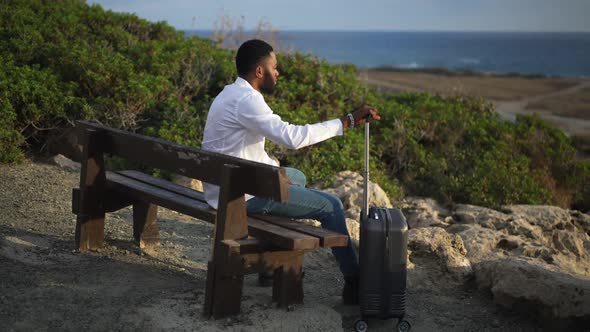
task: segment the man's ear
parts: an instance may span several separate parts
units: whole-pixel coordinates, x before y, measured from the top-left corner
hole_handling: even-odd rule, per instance
[[[256,77],[259,78],[263,78],[264,75],[262,66],[257,66],[256,69]]]

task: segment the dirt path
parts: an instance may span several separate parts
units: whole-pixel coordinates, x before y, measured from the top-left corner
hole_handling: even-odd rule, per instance
[[[105,228],[106,246],[97,252],[77,253],[73,248],[75,219],[71,211],[71,189],[77,186],[79,175],[48,164],[27,162],[16,166],[0,165],[0,281],[0,331],[72,331],[76,330],[111,331],[351,331],[353,323],[358,316],[358,307],[341,305],[340,298],[342,279],[329,250],[317,250],[306,255],[304,289],[306,303],[289,312],[275,308],[272,302],[270,289],[257,287],[255,276],[248,276],[245,281],[241,314],[235,317],[214,321],[201,317],[206,277],[206,262],[209,257],[213,230],[210,224],[163,209],[159,210],[161,245],[152,251],[141,251],[132,244],[131,209],[125,209],[107,216]],[[490,295],[468,285],[459,285],[447,278],[436,261],[428,258],[411,256],[416,268],[409,271],[408,284],[407,319],[411,321],[414,331],[535,331],[539,325],[525,317],[502,310],[492,303]],[[370,331],[392,331],[393,321],[372,321]]]
[[[569,135],[586,135],[590,134],[590,120],[575,118],[565,117],[553,114],[549,110],[533,109],[527,108],[527,105],[541,100],[565,95],[577,92],[590,87],[590,81],[584,81],[574,86],[555,91],[556,92],[525,97],[518,100],[508,101],[492,100],[496,106],[496,111],[505,119],[511,121],[515,121],[516,115],[537,113],[542,118],[555,125]]]
[[[531,95],[516,99],[501,99],[487,98],[496,105],[496,109],[502,118],[509,121],[515,121],[517,115],[522,114],[531,114],[536,113],[542,118],[559,128],[569,135],[590,135],[590,120],[561,116],[556,114],[550,110],[542,109],[531,109],[526,106],[542,100],[573,94],[581,91],[590,87],[590,81],[586,80],[582,80],[572,85],[566,85],[551,92]],[[360,78],[372,86],[376,86],[388,91],[395,92],[422,92],[429,91],[426,86],[419,86],[425,82],[416,82],[417,86],[411,86],[373,77],[366,71],[361,71],[359,74]],[[444,84],[445,80],[441,76],[431,75],[432,79]],[[480,80],[486,80],[486,77],[481,77]],[[397,73],[392,72],[393,78]],[[473,80],[473,77],[468,78]]]

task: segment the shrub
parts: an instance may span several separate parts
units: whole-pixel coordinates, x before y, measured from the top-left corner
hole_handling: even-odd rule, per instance
[[[26,150],[37,152],[62,135],[79,119],[89,119],[188,145],[199,146],[210,103],[223,87],[235,79],[234,52],[215,47],[214,42],[196,37],[188,38],[165,23],[150,23],[133,15],[113,13],[78,0],[5,0],[0,5],[0,162],[14,162],[20,160]],[[371,127],[371,175],[395,200],[406,194],[436,197],[442,203],[470,203],[492,206],[520,203],[569,205],[587,210],[590,205],[590,165],[578,160],[570,138],[536,117],[519,117],[514,124],[501,121],[490,104],[481,99],[461,98],[444,98],[427,94],[380,94],[358,80],[355,66],[336,66],[311,55],[278,53],[280,77],[275,95],[265,97],[273,110],[285,120],[295,124],[313,123],[339,117],[367,103],[380,109],[383,120]],[[359,128],[339,137],[296,151],[291,151],[269,142],[268,149],[286,166],[297,167],[306,173],[310,183],[328,184],[336,172],[344,170],[361,171],[363,166],[363,129]]]

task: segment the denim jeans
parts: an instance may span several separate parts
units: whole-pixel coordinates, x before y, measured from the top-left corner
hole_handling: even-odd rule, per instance
[[[247,207],[248,213],[265,214],[287,217],[297,219],[311,219],[318,220],[324,228],[342,234],[349,236],[349,244],[345,247],[338,247],[332,248],[332,252],[339,264],[340,269],[344,276],[357,275],[359,271],[357,256],[354,248],[351,243],[349,234],[346,225],[342,202],[334,195],[317,190],[305,188],[306,182],[306,177],[301,171],[291,168],[285,168],[288,176],[293,184],[289,186],[289,201],[285,203],[276,202],[270,199],[255,197],[247,201]]]

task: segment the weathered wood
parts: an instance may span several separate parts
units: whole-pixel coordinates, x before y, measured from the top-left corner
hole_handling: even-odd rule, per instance
[[[92,249],[97,249],[102,247],[104,238],[104,215],[92,216],[82,214],[78,214],[76,219],[75,242],[78,249],[82,252]]]
[[[214,222],[216,214],[212,214],[213,210],[205,203],[197,201],[145,183],[137,181],[116,173],[107,172],[107,186],[109,190],[113,190],[121,192],[129,196],[135,197],[139,200],[153,203],[160,206],[183,213],[208,222]]]
[[[204,193],[192,189],[169,181],[151,176],[145,173],[133,170],[116,171],[116,173],[159,188],[185,196],[189,198],[197,200],[206,203]]]
[[[119,173],[107,172],[107,184],[110,189],[115,189],[119,191],[123,191],[140,199],[149,202],[210,222],[215,222],[216,218],[217,212],[209,207],[204,200],[203,194],[195,191],[188,188],[182,189],[180,185],[172,184],[168,185],[164,188],[152,185],[149,178],[155,179],[147,175],[141,177],[141,181],[136,180],[137,174],[129,173],[127,171]],[[248,234],[255,236],[269,243],[285,249],[306,250],[317,248],[319,245],[319,239],[313,236],[304,234],[294,231],[262,221],[251,218],[248,218]],[[160,182],[154,180],[154,183],[161,184],[162,179]],[[130,179],[126,176],[134,176]]]
[[[237,268],[243,265],[239,258],[240,244],[236,241],[229,241],[225,243],[221,242],[216,246],[216,251],[214,254],[214,260],[208,263],[208,278],[206,291],[204,312],[207,317],[213,316],[216,319],[229,315],[233,315],[239,313],[240,309],[242,288],[243,286],[243,274],[233,274],[223,273],[223,269],[231,266]]]
[[[237,247],[237,254],[243,255],[244,254],[259,253],[265,250],[265,246],[257,239],[252,237],[248,237],[250,238],[239,240],[224,240],[222,241],[225,246]]]
[[[87,129],[82,131],[80,136],[83,147],[81,164],[80,183],[80,194],[74,203],[78,205],[77,208],[71,208],[79,212],[76,222],[76,229],[75,238],[76,246],[80,251],[84,251],[101,247],[104,239],[104,212],[102,196],[100,193],[104,191],[105,185],[105,170],[103,153],[104,149],[103,142],[104,137],[101,132],[91,129]]]
[[[135,243],[141,248],[153,247],[160,243],[159,230],[157,222],[157,207],[156,205],[143,202],[136,202],[133,206],[133,231]]]
[[[230,315],[234,315],[240,312],[242,288],[243,288],[243,276],[229,275],[222,275],[216,272],[217,265],[212,261],[208,261],[207,284],[203,313],[206,318],[213,317],[217,319]]]
[[[250,217],[264,221],[281,227],[319,238],[321,247],[337,247],[346,246],[348,243],[348,236],[318,227],[279,217],[267,215],[251,215]]]
[[[80,204],[80,189],[78,188],[73,188],[72,191],[72,213],[77,215],[81,212],[79,210]]]
[[[239,254],[240,250],[239,246],[229,241],[224,241],[220,246],[220,257],[225,257],[225,260],[221,259],[216,263],[216,273],[222,275],[243,275],[265,271],[273,271],[282,266],[284,262],[293,260],[297,256],[301,256],[306,251],[300,250],[283,250],[277,249],[271,250],[269,249],[258,252]]]
[[[78,125],[82,128],[86,128],[108,132],[104,139],[105,150],[112,154],[120,156],[130,160],[177,173],[209,183],[219,185],[222,180],[221,172],[225,164],[232,164],[238,166],[243,170],[243,174],[248,174],[240,182],[240,191],[261,197],[266,197],[285,203],[288,199],[288,178],[284,169],[222,154],[201,150],[155,138],[145,136],[84,121],[77,121]]]
[[[108,190],[107,188],[103,198],[103,208],[104,212],[110,212],[117,211],[133,204],[133,200],[117,191]],[[77,215],[82,212],[78,211],[80,205],[79,203],[81,194],[79,188],[72,188],[72,213]]]
[[[303,262],[303,253],[299,253],[298,255],[294,255],[289,259],[283,261],[280,267],[275,270],[273,282],[273,299],[277,302],[278,306],[286,308],[291,305],[303,303],[303,299],[304,295],[302,282],[303,278],[302,266]]]
[[[249,231],[253,234],[259,231],[265,231],[270,228],[265,224],[255,223],[250,222],[252,220],[261,220],[266,223],[270,223],[296,232],[306,234],[319,239],[319,245],[323,247],[331,247],[346,246],[348,242],[348,237],[338,233],[285,218],[266,215],[249,215]],[[174,192],[193,199],[206,203],[203,193],[165,180],[159,179],[137,171],[129,171],[125,170],[118,173],[145,183],[150,184],[169,191]],[[307,247],[305,248],[290,244],[285,244],[281,247],[291,247],[299,249],[314,249]],[[285,231],[279,228],[271,228],[283,232]],[[288,232],[284,234],[296,234]],[[211,210],[213,214],[216,211]]]
[[[246,175],[240,167],[235,165],[227,164],[223,165],[222,176],[222,180],[220,185],[219,204],[215,226],[215,234],[214,241],[216,245],[224,240],[230,240],[243,239],[248,236],[248,224],[247,219],[245,198],[243,188],[241,183]]]
[[[248,218],[248,230],[250,235],[270,242],[282,248],[297,250],[311,250],[319,247],[319,240],[317,237],[301,233],[291,230],[253,218]]]

